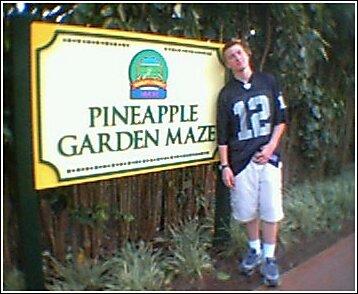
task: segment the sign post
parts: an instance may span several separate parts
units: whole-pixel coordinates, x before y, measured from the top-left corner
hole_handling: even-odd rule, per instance
[[[44,278],[43,276],[40,243],[39,216],[39,201],[37,193],[34,188],[33,175],[32,139],[31,128],[30,67],[30,50],[29,46],[30,30],[30,18],[27,16],[17,16],[12,20],[11,35],[11,43],[13,54],[13,86],[14,108],[14,132],[16,175],[16,184],[15,191],[18,204],[18,211],[20,243],[20,263],[21,269],[24,273],[27,290],[44,290]]]
[[[231,215],[230,198],[230,190],[224,184],[221,178],[222,178],[221,171],[217,170],[216,184],[215,203],[214,224],[214,228],[213,247],[221,247],[231,239],[230,230],[229,232],[230,226]]]

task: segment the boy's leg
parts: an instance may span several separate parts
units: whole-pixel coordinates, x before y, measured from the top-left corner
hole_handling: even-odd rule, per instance
[[[249,276],[261,262],[261,247],[259,233],[259,225],[260,221],[258,217],[258,169],[262,168],[251,162],[241,173],[235,176],[235,187],[231,191],[231,202],[233,217],[238,221],[245,224],[249,240],[249,246],[248,251],[239,264],[239,268],[241,272]]]
[[[265,169],[262,175],[260,189],[260,215],[263,222],[263,238],[264,242],[263,247],[263,262],[261,266],[261,274],[263,275],[263,279],[266,284],[270,286],[277,286],[280,282],[280,278],[279,269],[275,257],[275,250],[279,226],[279,222],[283,217],[282,196],[281,169],[280,167],[276,167],[270,164],[266,164]]]
[[[275,244],[276,242],[279,228],[279,224],[276,222],[273,223],[269,222],[263,222],[262,226],[262,230],[263,238],[264,243],[271,244]]]
[[[260,238],[259,233],[259,226],[260,222],[259,219],[255,219],[247,223],[246,224],[246,228],[248,233],[248,237],[250,241],[256,240]]]
[[[255,268],[259,266],[261,263],[262,258],[261,245],[259,233],[259,228],[260,222],[257,218],[251,221],[250,221],[245,224],[247,230],[249,242],[248,250],[246,254],[243,258],[239,266],[240,272],[244,274],[249,276],[254,272]]]

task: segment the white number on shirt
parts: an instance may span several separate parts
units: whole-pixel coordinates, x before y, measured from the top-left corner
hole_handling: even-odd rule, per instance
[[[238,133],[238,138],[240,141],[267,135],[270,133],[271,129],[270,123],[266,123],[261,127],[261,122],[268,119],[270,115],[270,109],[269,100],[267,96],[263,95],[258,96],[250,97],[247,102],[248,109],[253,111],[258,109],[258,106],[261,105],[261,110],[258,112],[252,113],[248,119],[248,114],[246,110],[245,104],[243,101],[239,101],[233,106],[234,114],[239,116],[240,122],[240,130]],[[248,120],[249,118],[251,122],[251,129]]]

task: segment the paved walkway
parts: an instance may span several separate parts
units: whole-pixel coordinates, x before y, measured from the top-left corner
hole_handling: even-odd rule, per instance
[[[352,291],[356,290],[355,274],[355,234],[351,234],[351,235],[339,241],[332,246],[293,269],[287,272],[282,275],[282,284],[276,288],[268,288],[265,286],[260,286],[256,291],[265,291],[269,290],[278,291]]]

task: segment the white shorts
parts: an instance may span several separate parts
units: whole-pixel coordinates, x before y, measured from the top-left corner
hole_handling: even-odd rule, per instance
[[[235,176],[235,187],[231,189],[231,205],[233,218],[241,222],[248,222],[257,218],[267,222],[278,222],[284,217],[282,203],[282,163],[277,167],[269,163],[263,165],[257,164],[252,161],[246,166],[245,169]]]

